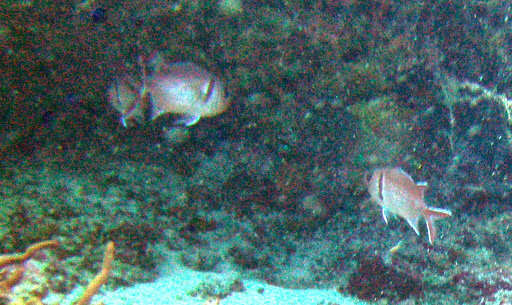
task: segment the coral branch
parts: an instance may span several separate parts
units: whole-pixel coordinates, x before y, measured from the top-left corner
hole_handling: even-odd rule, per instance
[[[9,273],[5,279],[5,280],[0,281],[0,292],[4,292],[9,291],[15,286],[19,283],[23,276],[25,271],[25,267],[20,267]]]
[[[81,297],[74,305],[86,305],[90,304],[92,297],[98,292],[100,288],[108,279],[109,274],[112,268],[112,262],[114,258],[114,252],[115,248],[114,244],[111,240],[107,245],[105,250],[103,262],[101,270],[89,284]]]
[[[29,259],[38,251],[45,248],[56,247],[60,246],[58,240],[49,240],[47,241],[39,242],[29,247],[23,254],[19,254],[9,255],[0,256],[0,268],[10,265],[24,262]]]

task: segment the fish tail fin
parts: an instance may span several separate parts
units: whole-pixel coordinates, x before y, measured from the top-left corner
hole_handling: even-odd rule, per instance
[[[429,239],[430,244],[432,244],[436,237],[437,233],[434,223],[435,220],[452,216],[452,214],[450,210],[438,208],[432,208],[428,207],[423,211],[423,215],[425,219],[427,227]]]

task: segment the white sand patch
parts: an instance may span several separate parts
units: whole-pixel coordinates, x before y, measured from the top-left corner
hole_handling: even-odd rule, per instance
[[[217,285],[221,286],[230,283],[237,282],[236,275],[194,271],[186,268],[179,268],[151,283],[143,283],[128,287],[118,289],[114,291],[106,291],[94,297],[93,304],[101,301],[106,305],[203,305],[208,300],[208,296],[200,296],[201,292],[214,290]],[[333,289],[287,289],[252,280],[241,280],[242,285],[237,285],[241,291],[234,291],[220,300],[220,305],[270,305],[274,304],[287,305],[326,305],[330,304],[343,305],[363,305],[367,303],[342,295]],[[80,294],[81,289],[75,289],[75,293],[68,296],[65,300],[61,300],[61,304],[68,304]]]

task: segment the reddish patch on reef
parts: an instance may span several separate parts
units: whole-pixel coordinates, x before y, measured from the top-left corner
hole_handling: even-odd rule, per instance
[[[478,276],[470,272],[465,271],[454,275],[451,280],[452,285],[460,287],[465,287],[469,289],[473,292],[473,300],[479,300],[480,305],[489,304],[486,302],[494,302],[496,298],[495,294],[499,291],[512,291],[512,284],[509,282],[512,277],[509,271],[501,269],[488,271],[488,274],[492,276],[485,280],[478,279]]]
[[[350,294],[355,295],[361,299],[375,301],[384,298],[395,301],[403,300],[413,296],[421,296],[423,288],[421,281],[418,277],[407,274],[396,270],[384,264],[381,258],[376,256],[370,256],[363,259],[360,263],[359,269],[351,275],[347,289]]]

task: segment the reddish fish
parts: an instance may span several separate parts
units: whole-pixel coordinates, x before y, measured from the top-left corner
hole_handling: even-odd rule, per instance
[[[387,225],[388,212],[392,213],[404,218],[419,236],[418,224],[419,218],[423,217],[426,222],[430,244],[432,244],[436,237],[436,230],[434,226],[434,221],[438,219],[448,217],[452,215],[451,211],[444,209],[427,207],[424,201],[424,193],[427,187],[426,183],[415,183],[413,179],[400,168],[384,168],[375,170],[368,183],[368,189],[372,199],[374,201],[381,206],[384,219]]]
[[[177,123],[189,126],[196,124],[202,117],[213,117],[223,112],[228,108],[230,101],[225,97],[223,84],[220,79],[206,70],[192,63],[186,62],[167,64],[157,52],[151,59],[139,58],[139,64],[142,70],[139,76],[133,78],[127,75],[115,80],[108,90],[109,101],[115,109],[121,113],[121,122],[126,128],[131,121],[144,122],[147,114],[151,115],[148,119],[153,120],[162,115],[171,113],[183,115]]]
[[[147,88],[151,95],[151,102],[152,106],[150,119],[153,120],[159,116],[168,113],[181,114],[182,118],[177,122],[190,126],[196,124],[200,118],[207,117],[213,117],[225,111],[229,105],[229,100],[224,97],[224,90],[222,82],[214,75],[202,68],[192,63],[184,62],[186,63],[176,63],[169,65],[162,64],[158,66],[147,82]]]

